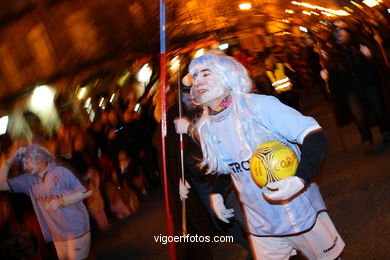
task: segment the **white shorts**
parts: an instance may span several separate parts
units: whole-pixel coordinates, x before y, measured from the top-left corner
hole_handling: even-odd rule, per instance
[[[277,260],[288,259],[298,251],[310,260],[332,260],[337,258],[343,250],[345,244],[335,228],[327,213],[323,212],[318,215],[316,222],[313,228],[307,232],[296,236],[276,237],[259,237],[251,235],[249,237],[254,257],[254,259],[269,260]]]
[[[59,260],[77,260],[86,259],[89,255],[91,236],[90,232],[87,232],[87,233],[80,237],[75,239],[72,239],[64,241],[54,241],[54,243],[58,257]]]

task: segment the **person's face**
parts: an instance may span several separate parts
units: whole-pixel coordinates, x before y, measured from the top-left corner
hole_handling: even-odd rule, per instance
[[[342,44],[348,42],[350,38],[349,32],[343,29],[339,28],[338,28],[336,32],[337,32],[336,37],[337,42]]]
[[[224,96],[228,90],[224,87],[221,81],[216,73],[209,68],[205,66],[199,66],[193,76],[194,83],[191,89],[191,94],[194,99],[201,104],[205,104],[211,107],[215,105],[214,102]]]
[[[23,167],[29,174],[34,175],[38,174],[40,172],[41,168],[41,161],[38,159],[34,158],[30,155],[26,155],[23,159]]]
[[[196,108],[196,104],[194,102],[192,97],[190,93],[191,88],[189,87],[184,87],[181,92],[181,99],[184,104],[187,108],[191,110]]]

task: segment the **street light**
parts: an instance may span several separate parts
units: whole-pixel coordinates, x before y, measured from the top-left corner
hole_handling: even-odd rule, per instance
[[[142,67],[139,71],[137,75],[137,80],[140,82],[147,84],[149,81],[152,74],[152,71],[148,63],[147,63],[142,66]]]
[[[52,107],[54,98],[54,91],[53,89],[48,87],[49,86],[40,86],[36,88],[35,88],[31,97],[30,104],[32,108],[39,111],[40,110],[44,110],[49,108]]]
[[[249,3],[241,3],[239,6],[240,9],[243,10],[247,10],[251,9],[252,5]]]
[[[194,53],[194,58],[197,58],[205,54],[205,50],[206,49],[202,48],[198,50],[197,50],[195,54]]]
[[[377,1],[378,0],[363,0],[363,3],[369,7],[373,7],[377,5],[381,2],[382,2],[381,0]]]
[[[180,66],[180,61],[179,56],[175,56],[171,61],[171,70],[176,71]]]
[[[9,118],[8,116],[4,116],[0,118],[0,135],[2,135],[6,133],[7,131],[7,129]]]
[[[224,50],[228,48],[229,46],[229,44],[225,43],[220,45],[217,47],[221,50]]]

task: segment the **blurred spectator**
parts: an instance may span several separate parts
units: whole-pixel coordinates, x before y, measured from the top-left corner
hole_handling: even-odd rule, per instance
[[[116,171],[112,171],[111,174],[111,178],[107,179],[106,178],[105,184],[106,194],[108,198],[109,203],[111,212],[117,217],[122,219],[128,217],[131,213],[130,209],[129,208],[126,204],[124,200],[124,192],[120,182],[119,183],[118,177]]]
[[[145,99],[140,102],[141,108],[139,116],[136,122],[142,127],[138,129],[141,131],[139,135],[134,138],[139,138],[139,142],[143,145],[140,148],[138,156],[135,160],[138,158],[143,172],[149,184],[148,188],[152,190],[160,187],[160,182],[158,162],[158,153],[156,149],[152,144],[153,137],[158,125],[153,115],[153,107],[152,98],[148,98],[150,99]]]
[[[326,91],[323,80],[321,79],[320,72],[322,70],[320,57],[318,48],[316,50],[316,42],[314,36],[308,36],[304,38],[303,59],[308,69],[307,78],[307,83],[308,87],[314,87],[320,88],[324,98],[328,101],[328,94]]]
[[[0,230],[3,230],[10,221],[11,215],[11,206],[9,200],[8,194],[3,192],[0,192]],[[0,135],[0,165],[2,165],[6,159],[7,153],[12,144],[12,142],[8,135],[4,135]]]
[[[274,94],[274,90],[267,77],[266,72],[265,65],[260,58],[261,57],[256,57],[253,62],[251,71],[253,71],[251,75],[254,82],[254,88],[255,88],[253,92],[259,94],[272,95]]]
[[[244,67],[248,70],[250,70],[252,66],[253,58],[247,50],[242,48],[241,46],[234,46],[236,47],[232,47],[231,54],[231,56],[244,65]]]
[[[117,112],[113,108],[108,111],[108,119],[107,124],[103,127],[106,127],[104,131],[107,137],[107,144],[108,152],[112,159],[113,159],[117,158],[119,151],[125,147],[126,143],[123,135],[121,134],[123,129],[123,125],[121,121]]]
[[[56,154],[60,160],[69,163],[72,157],[72,153],[73,149],[74,139],[77,135],[78,130],[79,131],[80,127],[76,124],[72,114],[72,110],[63,111],[61,119],[62,121],[57,133],[57,137]]]
[[[107,137],[104,132],[104,125],[103,118],[102,114],[99,114],[95,119],[92,124],[87,130],[91,135],[94,141],[92,147],[93,153],[99,156],[103,153],[108,153],[107,142]]]
[[[91,215],[96,222],[100,230],[104,230],[108,229],[109,225],[107,217],[105,212],[104,205],[104,201],[100,189],[100,177],[99,172],[95,169],[89,169],[87,175],[85,176],[88,184],[88,189],[92,191],[92,195],[86,199],[88,209]]]
[[[83,181],[86,185],[91,192],[92,190],[92,195],[88,197],[86,201],[88,209],[99,228],[99,229],[104,230],[108,228],[108,222],[104,208],[104,201],[101,194],[100,187],[100,176],[97,163],[98,159],[96,155],[92,151],[85,143],[88,139],[88,133],[84,132],[80,132],[75,136],[74,146],[74,150],[72,153],[72,158],[70,162],[75,171]]]
[[[334,105],[336,116],[346,105],[354,120],[358,128],[364,146],[364,150],[367,154],[373,152],[373,136],[370,128],[371,118],[374,117],[379,125],[384,144],[390,143],[390,128],[389,117],[385,110],[383,96],[381,90],[374,59],[371,50],[366,46],[357,41],[349,29],[344,26],[335,28],[333,35],[336,41],[334,47],[327,52],[326,69],[320,72],[324,80],[329,80],[331,98]]]
[[[123,150],[121,150],[118,155],[118,162],[117,169],[119,182],[122,183],[122,186],[136,190],[139,196],[143,196],[147,194],[146,186],[147,182],[146,178],[144,176],[139,164],[129,156],[127,152]]]
[[[294,71],[289,65],[278,60],[274,56],[270,55],[265,59],[266,74],[269,80],[269,81],[273,88],[274,94],[278,99],[285,104],[290,106],[298,110],[300,109],[299,98],[297,94],[293,90],[293,85],[290,78],[287,74],[287,72],[293,73]]]

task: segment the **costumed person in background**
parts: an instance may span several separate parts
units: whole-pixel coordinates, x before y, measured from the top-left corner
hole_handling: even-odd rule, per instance
[[[84,199],[91,195],[79,181],[72,172],[67,169],[56,164],[54,156],[43,148],[37,145],[33,145],[25,147],[21,147],[9,158],[1,169],[0,176],[0,190],[8,190],[12,192],[21,192],[30,197],[40,224],[46,242],[53,242],[59,259],[87,259],[90,247],[90,225],[88,212],[83,202]],[[7,178],[10,167],[17,162],[23,164],[23,168],[26,173],[13,178]]]
[[[370,117],[373,116],[379,126],[381,134],[383,138],[384,145],[390,144],[390,118],[385,108],[382,89],[380,87],[380,78],[377,72],[380,69],[375,65],[375,61],[370,49],[368,47],[357,42],[351,31],[342,24],[343,27],[336,27],[333,33],[336,43],[333,48],[327,52],[325,57],[326,69],[321,71],[321,75],[324,80],[329,82],[329,88],[331,100],[334,108],[336,117],[339,122],[345,119],[350,113],[358,128],[365,152],[370,153],[374,152],[373,137],[370,127],[371,127]],[[344,113],[347,116],[341,117]]]
[[[203,156],[202,166],[207,166],[207,173],[230,174],[241,200],[246,218],[252,250],[252,254],[255,259],[287,259],[298,251],[309,259],[335,259],[340,255],[345,245],[329,217],[318,187],[312,180],[316,176],[326,149],[326,136],[319,125],[313,118],[304,116],[299,112],[283,104],[273,97],[248,93],[252,84],[244,67],[233,59],[222,54],[209,52],[190,63],[189,71],[194,80],[191,92],[194,99],[205,105],[202,116],[195,125],[191,125],[186,129],[176,129],[179,134],[193,131],[200,137]],[[248,161],[257,146],[268,140],[277,140],[291,147],[299,159],[299,164],[295,175],[266,185],[263,189],[255,183],[251,176]],[[235,212],[226,208],[221,194],[211,194],[210,198],[213,209],[217,217],[224,221],[228,220]]]
[[[167,179],[169,202],[174,228],[175,235],[183,235],[184,231],[191,235],[212,236],[220,234],[213,224],[213,216],[211,210],[208,210],[209,201],[208,196],[211,185],[208,178],[202,175],[200,169],[196,166],[197,162],[195,157],[201,155],[198,145],[188,136],[183,136],[183,143],[184,147],[183,156],[183,163],[186,180],[181,180],[181,155],[179,147],[180,139],[175,130],[174,119],[179,116],[179,102],[182,102],[182,115],[189,120],[194,119],[199,114],[200,108],[193,103],[189,94],[190,86],[181,85],[181,100],[172,105],[167,111],[166,161],[167,173]],[[212,252],[216,245],[212,243],[176,243],[177,259],[212,259]],[[159,158],[161,158],[161,123],[154,136],[154,143],[159,153]],[[185,210],[186,210],[185,221],[187,230],[182,229],[182,200],[186,199]],[[162,168],[162,161],[160,161],[160,168]],[[192,189],[190,193],[188,189]]]

